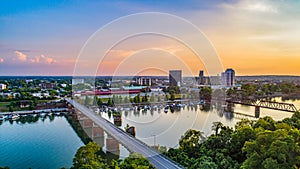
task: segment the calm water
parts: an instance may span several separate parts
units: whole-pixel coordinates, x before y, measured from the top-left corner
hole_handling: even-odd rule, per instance
[[[22,121],[16,122],[3,121],[0,127],[0,166],[8,166],[12,169],[22,169],[26,168],[39,169],[54,169],[64,167],[72,167],[72,160],[77,150],[80,146],[84,145],[67,121],[65,117],[59,116],[52,119],[46,118],[44,119],[40,118],[35,122]]]
[[[44,168],[48,169],[66,167],[72,166],[72,160],[77,150],[83,143],[74,131],[68,122],[65,117],[56,117],[53,119],[43,119],[39,118],[36,122],[30,122],[22,121],[12,123],[8,121],[0,123],[0,166],[9,166],[13,169],[24,168]],[[233,107],[235,114],[223,112],[224,106],[220,105],[213,105],[209,111],[200,110],[200,106],[187,106],[179,111],[165,113],[163,109],[160,111],[132,112],[134,111],[122,112],[123,123],[119,128],[123,128],[128,124],[136,127],[136,137],[149,145],[161,145],[169,147],[178,147],[178,142],[181,136],[190,128],[203,131],[204,135],[208,136],[213,132],[211,130],[213,122],[219,121],[228,126],[233,127],[242,118],[246,117],[240,114],[251,116],[250,119],[256,119],[254,116],[254,107],[236,105]],[[92,127],[88,126],[83,127],[86,135],[98,143],[107,154],[106,157],[109,161],[112,159],[124,158],[128,156],[129,152],[121,145],[104,131],[93,123]],[[292,113],[266,109],[261,109],[260,113],[260,117],[269,116],[276,120],[281,120],[292,115]],[[300,100],[294,101],[285,101],[293,104],[300,109]],[[113,118],[102,112],[101,116],[113,122]],[[83,124],[83,121],[75,123],[78,125]],[[279,98],[276,98],[277,101],[283,101]]]
[[[234,127],[237,122],[244,118],[249,118],[252,120],[258,120],[255,118],[254,107],[239,105],[238,104],[233,107],[235,113],[229,113],[222,111],[225,107],[221,105],[215,105],[208,111],[200,110],[199,106],[196,107],[192,106],[185,106],[185,108],[180,111],[170,112],[170,109],[166,114],[163,110],[159,111],[136,112],[131,111],[125,112],[124,110],[122,113],[122,118],[123,120],[121,128],[124,128],[128,124],[136,127],[136,137],[149,145],[161,145],[169,147],[178,147],[178,143],[181,136],[189,129],[194,129],[199,130],[203,132],[205,136],[212,134],[212,128],[213,122],[221,122],[227,126]],[[270,116],[276,120],[281,120],[288,117],[292,116],[293,113],[261,108],[260,111],[260,117]],[[287,102],[292,103],[298,108],[300,108],[300,100],[292,101],[284,101]],[[102,113],[100,115],[113,122],[113,118],[109,117],[107,113]],[[276,98],[276,100],[282,102],[281,98]],[[252,117],[247,117],[243,115],[254,116]]]

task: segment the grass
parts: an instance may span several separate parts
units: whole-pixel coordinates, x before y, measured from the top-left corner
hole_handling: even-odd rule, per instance
[[[8,111],[8,105],[11,103],[9,102],[0,102],[0,112],[4,112]]]

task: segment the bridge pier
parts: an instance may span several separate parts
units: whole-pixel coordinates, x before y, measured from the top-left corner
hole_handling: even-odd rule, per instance
[[[98,127],[93,127],[92,132],[93,137],[92,140],[96,142],[100,147],[103,147],[104,145],[104,130],[101,128],[97,126]]]
[[[259,118],[260,114],[260,107],[259,106],[255,106],[255,117],[258,118]]]
[[[119,142],[109,135],[107,135],[106,142],[106,150],[107,160],[109,164],[114,158],[115,160],[119,159],[120,153],[120,147]]]

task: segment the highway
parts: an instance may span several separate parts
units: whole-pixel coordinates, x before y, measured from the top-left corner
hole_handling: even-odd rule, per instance
[[[89,109],[83,105],[82,105],[71,99],[65,99],[82,113],[90,119],[96,124],[102,128],[110,135],[113,137],[120,143],[124,146],[128,148],[131,152],[135,152],[141,154],[148,159],[155,168],[162,169],[172,169],[183,168],[183,167],[156,151],[152,149],[147,145],[134,137],[128,134],[124,131],[120,129],[110,122],[96,114]]]

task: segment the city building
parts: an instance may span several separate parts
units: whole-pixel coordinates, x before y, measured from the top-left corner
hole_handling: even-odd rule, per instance
[[[0,90],[5,90],[7,87],[5,84],[0,84]]]
[[[224,72],[222,72],[222,76],[221,77],[222,81],[222,85],[227,86],[234,86],[235,84],[235,71],[233,69],[229,68]]]
[[[204,71],[202,70],[199,71],[198,84],[202,85],[203,83],[204,85]]]
[[[151,86],[152,82],[152,81],[150,77],[139,77],[137,78],[136,79],[136,83],[140,85],[142,85]]]
[[[169,86],[181,86],[182,80],[182,71],[180,70],[170,70],[169,73]]]
[[[51,89],[55,87],[55,84],[53,83],[42,83],[40,84],[41,88],[46,89]]]

